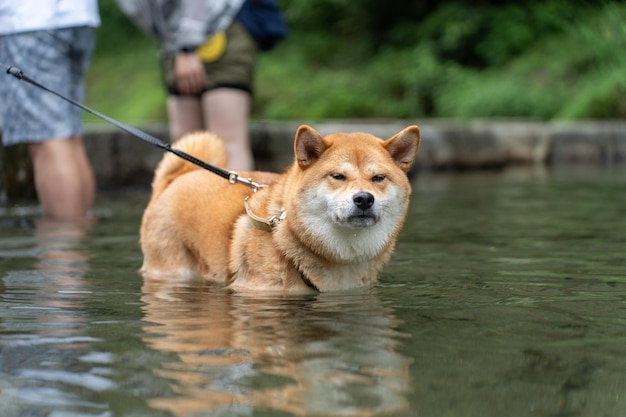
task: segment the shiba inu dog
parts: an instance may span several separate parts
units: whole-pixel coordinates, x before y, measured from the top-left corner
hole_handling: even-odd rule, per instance
[[[235,290],[284,292],[331,291],[369,286],[375,283],[378,273],[390,258],[407,212],[411,190],[407,175],[419,148],[420,134],[418,126],[410,126],[386,140],[364,133],[335,133],[323,136],[310,126],[302,125],[296,132],[294,145],[295,161],[284,173],[246,172],[238,174],[267,186],[255,190],[243,184],[235,184],[168,153],[156,167],[152,196],[143,215],[140,238],[144,259],[141,271],[146,278],[167,280],[197,276],[207,280],[219,282]],[[225,147],[220,139],[205,131],[188,135],[177,142],[175,147],[211,164],[223,167],[227,165]]]

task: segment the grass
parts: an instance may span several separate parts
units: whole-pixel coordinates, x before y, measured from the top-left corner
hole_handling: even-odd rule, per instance
[[[464,17],[448,5],[426,22],[398,28],[398,33],[412,34],[418,40],[402,47],[381,47],[373,53],[363,41],[337,38],[327,33],[306,33],[298,30],[298,22],[290,22],[293,29],[289,37],[274,50],[261,54],[258,63],[253,118],[283,120],[317,120],[333,118],[405,118],[447,117],[463,119],[488,117],[529,118],[545,120],[626,117],[626,54],[620,53],[626,49],[626,4],[608,2],[591,6],[574,17],[563,18],[563,2],[552,14],[544,13],[536,21],[553,29],[536,34],[525,27],[521,9],[509,9],[511,25],[490,26],[491,34],[475,49],[484,52],[486,64],[482,66],[465,65],[447,57],[445,48],[461,50],[459,44],[473,28],[470,20],[450,23],[437,42],[425,36],[414,35],[418,29],[435,31],[456,15]],[[166,120],[164,91],[161,84],[155,43],[127,26],[119,29],[110,25],[99,30],[104,46],[95,56],[88,77],[88,104],[100,111],[129,123],[161,122]],[[114,49],[108,36],[113,32],[119,38]],[[556,7],[546,2],[545,10]],[[505,33],[509,38],[498,41]]]
[[[96,55],[93,60],[86,81],[88,86],[86,104],[103,113],[127,123],[139,124],[166,120],[165,104],[165,92],[161,86],[160,76],[158,65],[157,50],[153,42],[145,38],[136,38],[131,43],[124,45],[125,52]],[[91,115],[86,115],[86,122],[93,122],[99,119]]]

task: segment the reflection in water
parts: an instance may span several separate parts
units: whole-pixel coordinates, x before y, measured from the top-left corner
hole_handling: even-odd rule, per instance
[[[32,270],[10,271],[3,279],[5,287],[5,296],[11,299],[10,309],[21,310],[25,315],[31,310],[36,315],[38,324],[29,323],[30,329],[25,329],[20,323],[19,330],[39,330],[49,333],[53,330],[56,337],[61,333],[74,334],[74,326],[86,320],[81,311],[81,301],[89,291],[84,276],[89,270],[88,261],[89,257],[80,247],[88,228],[87,224],[71,222],[59,222],[42,219],[36,222],[35,239],[35,247],[26,249],[22,248],[4,252],[3,256],[28,257],[35,255],[36,260]],[[5,326],[11,327],[11,321],[6,321]],[[47,314],[39,314],[40,310],[46,310]]]
[[[39,306],[54,308],[55,313],[52,314],[51,321],[64,326],[72,322],[83,322],[84,318],[73,313],[79,305],[85,293],[89,293],[84,277],[89,269],[88,261],[89,257],[80,247],[89,224],[70,222],[59,222],[42,219],[38,221],[35,236],[39,253],[38,260],[35,266],[43,285],[39,290],[47,296],[39,298]],[[57,313],[66,316],[61,319],[57,317]]]
[[[47,227],[3,218],[0,209],[0,416],[90,417],[279,415],[500,416],[622,416],[626,407],[626,256],[626,171],[612,170],[592,173],[531,172],[526,176],[503,173],[419,174],[414,181],[414,192],[408,219],[393,256],[375,290],[308,297],[244,297],[215,288],[198,288],[191,284],[164,286],[158,282],[143,282],[136,270],[142,262],[136,234],[147,195],[140,200],[119,199],[112,218],[86,233],[63,227]]]
[[[266,409],[283,411],[298,415],[339,415],[366,416],[402,412],[408,409],[409,373],[410,359],[397,352],[403,337],[396,329],[398,322],[391,308],[384,305],[374,292],[356,292],[299,297],[237,295],[212,287],[202,289],[168,285],[155,281],[146,281],[144,288],[146,343],[154,349],[177,354],[176,358],[166,362],[156,372],[159,377],[171,379],[177,397],[152,399],[148,402],[154,409],[167,410],[178,416],[189,416],[209,412],[240,412]]]
[[[109,380],[86,369],[75,368],[71,370],[66,368],[67,359],[97,340],[84,334],[89,318],[83,301],[91,291],[84,277],[89,271],[89,256],[81,247],[90,225],[82,223],[42,220],[37,220],[34,236],[34,247],[31,239],[28,246],[2,251],[1,257],[24,258],[36,257],[32,269],[11,271],[2,277],[3,290],[0,294],[0,304],[6,309],[1,323],[0,346],[0,368],[3,382],[0,386],[0,414],[5,415],[45,415],[51,408],[56,410],[73,409],[77,406],[84,412],[96,405],[85,402],[78,404],[73,396],[65,392],[64,385],[99,391],[112,388],[114,384]]]

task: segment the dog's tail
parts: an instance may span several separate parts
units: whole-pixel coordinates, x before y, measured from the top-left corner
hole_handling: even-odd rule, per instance
[[[215,135],[205,131],[201,131],[185,135],[174,144],[173,147],[191,155],[207,163],[220,167],[225,167],[227,163],[227,154],[223,141]],[[199,166],[187,161],[172,153],[166,153],[156,168],[154,178],[152,184],[152,198],[156,198],[160,194],[178,177],[186,173],[200,168]]]

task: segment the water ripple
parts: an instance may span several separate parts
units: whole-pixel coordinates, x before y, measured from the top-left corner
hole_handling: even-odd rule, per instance
[[[60,382],[72,385],[81,386],[98,392],[113,389],[117,386],[113,381],[106,378],[88,373],[73,373],[65,371],[55,370],[47,370],[25,369],[18,372],[18,376],[54,382]]]
[[[49,344],[65,344],[88,343],[98,342],[102,339],[84,336],[80,336],[60,338],[52,337],[45,337],[26,335],[21,335],[17,336],[5,336],[0,339],[0,343],[6,347],[14,347],[33,346]]]

